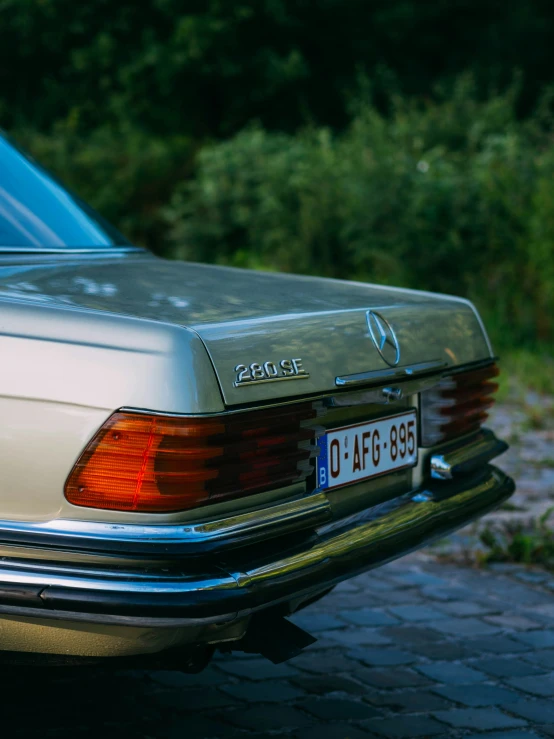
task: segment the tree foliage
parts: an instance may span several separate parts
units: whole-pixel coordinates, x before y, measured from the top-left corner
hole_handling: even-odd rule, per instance
[[[310,123],[340,127],[348,122],[348,105],[362,78],[369,79],[376,95],[385,104],[392,85],[405,94],[428,94],[438,80],[451,80],[464,71],[471,70],[483,94],[492,86],[505,87],[517,67],[523,71],[525,86],[520,105],[529,111],[543,84],[550,83],[554,60],[554,11],[550,0],[511,2],[498,0],[219,0],[147,0],[139,4],[125,0],[5,0],[0,6],[0,112],[4,127],[31,125],[45,131],[61,120],[68,120],[82,132],[107,123],[131,123],[155,134],[226,137],[257,118],[267,128],[291,131]]]
[[[481,103],[476,99],[470,78],[461,78],[453,94],[437,102],[418,103],[411,99],[396,98],[387,118],[370,104],[362,105],[348,127],[338,135],[317,126],[296,135],[271,133],[254,126],[229,140],[204,147],[199,153],[196,177],[177,186],[167,217],[172,224],[171,239],[175,255],[186,258],[387,283],[469,296],[482,308],[496,337],[525,346],[554,341],[554,150],[550,123],[539,114],[523,123],[516,119],[514,91]]]

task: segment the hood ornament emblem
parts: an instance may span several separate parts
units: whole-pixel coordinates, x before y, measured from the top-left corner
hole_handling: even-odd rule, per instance
[[[374,311],[368,310],[366,314],[367,322],[371,338],[381,357],[389,366],[393,367],[398,365],[400,360],[400,346],[396,335],[390,323],[379,313]]]

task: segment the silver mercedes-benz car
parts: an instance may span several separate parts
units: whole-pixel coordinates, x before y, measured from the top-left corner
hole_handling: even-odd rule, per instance
[[[399,557],[462,526],[503,502],[514,490],[514,482],[489,462],[507,448],[484,424],[497,386],[495,357],[478,313],[470,302],[454,297],[366,284],[165,261],[129,244],[117,231],[6,139],[0,136],[0,649],[18,658],[58,662],[106,658],[198,671],[216,648],[257,652],[276,662],[295,654],[313,638],[286,618],[345,579]]]

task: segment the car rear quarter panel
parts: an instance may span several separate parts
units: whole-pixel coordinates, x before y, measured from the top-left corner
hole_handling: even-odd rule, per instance
[[[166,412],[189,414],[222,412],[223,403],[213,368],[202,342],[193,331],[173,325],[100,312],[0,300],[0,420],[0,465],[0,518],[39,521],[57,517],[105,519],[107,514],[71,506],[63,496],[64,481],[87,442],[107,418],[120,407],[146,408]],[[109,513],[109,520],[129,519],[129,515]]]

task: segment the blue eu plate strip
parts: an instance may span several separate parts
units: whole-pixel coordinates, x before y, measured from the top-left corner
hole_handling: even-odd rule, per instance
[[[328,488],[329,475],[328,474],[328,452],[327,434],[324,434],[317,439],[317,445],[319,449],[319,455],[317,459],[317,470],[318,490],[324,490]]]

